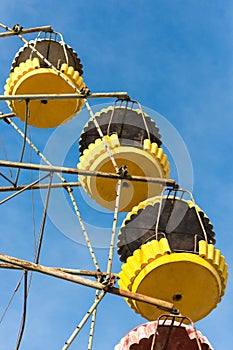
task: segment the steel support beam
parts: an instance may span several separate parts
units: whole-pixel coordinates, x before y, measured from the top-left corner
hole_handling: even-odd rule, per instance
[[[76,175],[92,176],[99,177],[114,179],[120,180],[119,179],[131,181],[142,182],[158,183],[167,186],[177,187],[175,180],[169,179],[165,179],[149,177],[129,175],[122,176],[117,174],[111,173],[82,170],[75,168],[64,167],[56,166],[51,166],[38,164],[24,163],[10,161],[6,161],[0,160],[0,167],[5,167],[18,168],[50,172],[64,173]]]
[[[129,99],[128,93],[126,92],[98,92],[100,93],[95,93],[83,94],[79,93],[67,94],[43,94],[11,95],[0,95],[0,100],[16,101],[29,100],[27,101],[36,100],[58,100],[77,99],[84,98],[82,99],[97,98],[114,98],[125,99]]]
[[[32,28],[25,29],[21,29],[19,32],[12,30],[9,28],[5,26],[3,27],[8,28],[8,31],[0,33],[0,38],[11,36],[14,36],[20,34],[28,34],[38,32],[53,32],[53,31],[52,27],[48,25],[49,26],[43,26]]]
[[[175,309],[173,304],[169,302],[144,295],[141,294],[119,289],[108,284],[104,282],[102,283],[65,272],[59,269],[44,266],[20,259],[2,254],[0,254],[0,261],[18,266],[26,270],[33,271],[52,276],[61,279],[82,285],[99,290],[102,290],[111,294],[123,297],[132,299],[150,304],[162,309],[166,311],[174,314],[178,314],[178,310]]]
[[[49,184],[37,184],[39,185],[34,185],[29,188],[25,188],[28,186],[26,185],[19,185],[15,187],[16,186],[6,186],[0,187],[0,192],[9,192],[20,191],[24,189],[26,190],[30,190],[47,189],[49,186]],[[55,183],[51,184],[51,188],[62,188],[73,187],[77,187],[81,186],[80,182],[68,182],[66,183]]]

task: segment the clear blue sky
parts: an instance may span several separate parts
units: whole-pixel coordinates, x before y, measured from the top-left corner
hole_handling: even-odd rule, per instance
[[[231,1],[191,0],[79,1],[14,1],[1,0],[0,22],[10,27],[19,22],[24,28],[51,24],[54,30],[62,33],[65,41],[79,54],[84,67],[84,80],[92,91],[127,91],[131,97],[140,101],[142,105],[162,115],[177,131],[182,137],[192,161],[193,175],[184,160],[177,172],[173,164],[171,176],[179,180],[187,175],[191,178],[190,184],[196,201],[209,217],[214,226],[217,241],[216,246],[228,260],[230,276],[225,297],[216,309],[196,325],[211,342],[215,350],[230,349],[232,345],[233,286],[232,279],[232,153],[233,67],[232,63],[233,5]],[[87,288],[34,273],[30,290],[27,320],[22,346],[23,350],[60,349],[93,301],[95,291]],[[85,245],[78,243],[82,241],[78,221],[72,215],[64,218],[62,199],[72,209],[66,197],[60,198],[57,191],[51,200],[50,217],[47,222],[40,263],[45,265],[87,269],[95,269]],[[1,253],[29,260],[33,260],[33,243],[32,196],[29,191],[1,206],[0,235]],[[98,308],[96,329],[93,349],[111,350],[124,335],[134,327],[146,321],[129,308],[122,298],[107,295]],[[84,112],[67,125],[56,131],[31,128],[30,132],[33,141],[42,150],[47,146],[47,151],[53,164],[75,167],[78,161],[77,140],[88,115]],[[102,270],[107,270],[107,250],[97,246],[104,246],[103,239],[110,236],[112,215],[95,206],[76,189],[74,193],[95,245],[95,251]],[[22,285],[0,326],[0,348],[4,350],[14,350],[22,309]],[[0,39],[0,88],[3,95],[5,81],[8,76],[13,57],[22,44],[18,38]],[[19,160],[22,141],[15,131],[2,122],[0,132],[9,160]],[[3,311],[20,277],[18,272],[1,270],[0,315]],[[89,321],[69,349],[87,349]],[[34,194],[35,219],[36,234],[38,234],[43,207],[40,192]],[[175,145],[177,134],[172,131],[169,138],[164,128],[165,144],[168,149]],[[114,272],[118,272],[121,266],[116,253],[114,259]],[[23,171],[21,181],[29,181],[31,175]],[[164,119],[158,116],[158,124],[163,132]],[[0,111],[7,112],[6,103],[0,102]],[[30,153],[27,148],[25,156],[26,161],[30,160]],[[40,158],[33,154],[33,162],[38,163]],[[0,158],[6,159],[1,145]],[[108,101],[91,101],[92,105]],[[8,185],[0,178],[1,186]],[[64,146],[69,148],[64,155]],[[19,127],[24,125],[16,120]],[[55,139],[56,150],[52,147]],[[101,238],[99,243],[97,233]]]

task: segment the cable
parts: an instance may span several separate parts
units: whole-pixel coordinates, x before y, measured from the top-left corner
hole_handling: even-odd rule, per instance
[[[5,157],[5,160],[9,161],[8,160],[8,159],[5,147],[4,148],[4,144],[1,136],[0,139],[0,140],[3,151]],[[12,172],[11,168],[9,168],[10,179],[11,177],[12,181],[8,181],[13,184],[13,179]]]
[[[23,278],[23,275],[22,275],[19,281],[16,286],[12,295],[10,298],[8,303],[2,314],[1,318],[0,319],[0,324],[1,324],[11,304],[14,298],[14,297],[18,290]]]
[[[21,325],[15,350],[18,350],[20,346],[22,340],[25,327],[26,318],[27,310],[27,303],[28,289],[27,291],[28,284],[27,280],[28,272],[26,269],[24,272],[24,296],[23,313],[21,323]]]
[[[35,257],[35,263],[38,264],[39,262],[39,260],[41,249],[44,233],[45,224],[47,216],[47,212],[49,203],[50,194],[51,190],[51,186],[53,177],[53,173],[50,173],[50,180],[48,189],[46,199],[46,201],[43,214],[41,226],[40,233],[39,235],[37,249]]]

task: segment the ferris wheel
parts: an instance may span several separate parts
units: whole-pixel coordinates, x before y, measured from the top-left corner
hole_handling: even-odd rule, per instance
[[[25,29],[16,24],[12,29],[0,23],[5,32],[0,33],[0,37],[17,36],[23,43],[13,59],[1,100],[7,102],[7,111],[3,111],[0,118],[4,128],[15,132],[22,141],[18,160],[10,160],[7,147],[3,144],[3,158],[0,162],[1,170],[1,203],[2,207],[28,191],[41,190],[45,193],[39,232],[34,238],[34,249],[31,259],[26,260],[16,256],[0,254],[1,270],[20,270],[20,280],[3,308],[1,323],[4,318],[20,285],[23,286],[22,316],[15,348],[20,349],[23,340],[28,307],[28,299],[33,281],[32,274],[44,274],[94,289],[95,295],[93,302],[77,326],[59,348],[63,350],[67,349],[76,341],[87,320],[91,318],[90,336],[86,348],[92,349],[94,331],[97,319],[97,309],[106,295],[111,294],[124,298],[129,308],[149,321],[138,326],[125,335],[119,335],[119,343],[115,345],[115,350],[166,349],[212,349],[208,340],[194,327],[194,322],[204,318],[220,303],[227,287],[228,267],[220,250],[215,247],[215,233],[210,220],[203,210],[196,203],[191,192],[180,187],[171,176],[169,157],[163,147],[163,137],[155,120],[145,112],[139,102],[131,98],[127,92],[92,93],[84,82],[82,64],[78,55],[63,39],[62,35],[49,26]],[[41,263],[42,248],[45,238],[46,224],[52,193],[57,188],[63,189],[75,215],[94,270],[70,269],[63,267],[49,267]],[[39,142],[41,131],[67,124],[78,118],[85,106],[89,117],[78,136],[79,156],[76,168],[52,163],[36,144],[30,134],[30,127],[35,128]],[[80,187],[92,203],[112,213],[112,223],[109,233],[110,240],[106,257],[106,271],[101,269],[88,229],[83,218],[85,214],[74,193],[75,187]],[[111,99],[112,104],[97,111],[88,102],[94,99]],[[121,264],[121,271],[113,271],[113,260],[116,250]],[[29,41],[25,39],[25,34],[37,33],[36,37]],[[36,154],[40,161],[35,163],[27,149]],[[124,218],[119,230],[119,215]],[[57,144],[57,153],[61,152]]]

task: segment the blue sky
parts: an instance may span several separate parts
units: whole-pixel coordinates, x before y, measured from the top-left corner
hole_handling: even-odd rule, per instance
[[[215,350],[230,349],[232,345],[231,317],[233,312],[232,251],[232,140],[233,125],[232,121],[233,89],[232,40],[233,6],[231,1],[192,0],[104,1],[40,1],[9,1],[1,0],[1,22],[10,27],[19,22],[24,28],[45,25],[51,25],[55,31],[61,32],[65,40],[79,55],[84,67],[84,80],[92,91],[127,91],[132,98],[139,100],[142,105],[160,114],[152,113],[165,138],[165,146],[174,156],[171,177],[184,181],[185,174],[191,177],[190,185],[197,203],[207,214],[214,226],[217,241],[216,246],[228,260],[230,276],[226,293],[218,307],[196,325],[209,339]],[[95,291],[81,286],[34,273],[30,290],[26,328],[21,348],[25,350],[60,349],[73,331],[93,301]],[[64,193],[54,191],[50,204],[50,217],[47,222],[40,263],[45,265],[87,269],[94,269],[89,253],[82,241],[78,222]],[[32,194],[28,191],[1,206],[1,253],[32,260],[33,256]],[[98,308],[96,329],[93,349],[112,349],[127,332],[145,321],[128,307],[124,300],[108,294]],[[88,117],[85,111],[62,128],[45,130],[30,128],[32,141],[48,155],[54,164],[75,167],[78,161],[77,141],[81,130]],[[112,215],[96,206],[79,190],[75,188],[74,193],[86,224],[95,243],[95,253],[102,269],[107,270],[107,251],[102,240],[110,237]],[[22,289],[21,285],[0,327],[1,350],[14,350],[22,309]],[[0,88],[3,95],[5,81],[8,76],[13,57],[22,45],[19,39],[10,37],[0,40]],[[22,141],[15,131],[2,122],[0,132],[9,160],[19,161]],[[0,314],[2,313],[20,277],[20,272],[1,270]],[[40,192],[35,192],[33,199],[35,210],[35,230],[38,235],[43,207]],[[69,349],[87,349],[89,321]],[[184,148],[191,157],[193,174],[187,160],[181,153],[182,160],[176,168],[179,151],[176,147],[178,135],[182,136]],[[118,272],[121,266],[115,253],[113,271]],[[20,181],[29,181],[31,174],[23,171]],[[68,208],[69,216],[64,218],[64,202]],[[8,112],[4,102],[0,102],[1,111]],[[167,133],[170,123],[177,132]],[[112,101],[94,100],[91,105]],[[25,161],[30,160],[30,152],[27,147]],[[39,158],[33,154],[32,162],[39,163]],[[99,243],[93,221],[101,238]],[[23,129],[23,124],[15,119],[17,124]],[[1,146],[1,159],[5,159]],[[1,186],[8,185],[1,179]],[[69,148],[64,156],[64,147]]]

